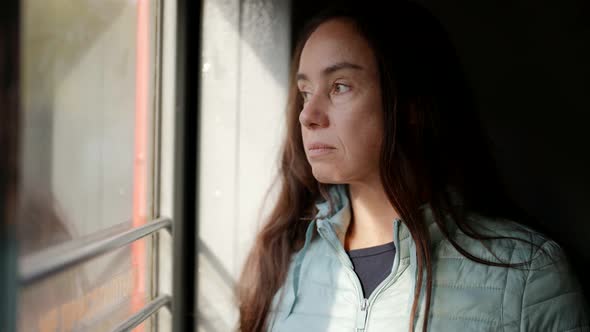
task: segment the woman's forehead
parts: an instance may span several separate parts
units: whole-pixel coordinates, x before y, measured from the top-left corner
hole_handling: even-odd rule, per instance
[[[340,63],[349,63],[368,70],[374,69],[375,63],[373,52],[367,40],[360,34],[352,21],[343,19],[333,19],[321,24],[310,36],[305,44],[301,54],[298,71],[307,76],[320,74],[324,69]]]

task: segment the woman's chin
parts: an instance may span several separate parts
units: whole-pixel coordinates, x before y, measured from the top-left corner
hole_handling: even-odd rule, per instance
[[[313,174],[315,179],[319,182],[325,184],[341,184],[346,183],[344,179],[344,178],[333,172],[327,171],[319,171],[313,170]]]

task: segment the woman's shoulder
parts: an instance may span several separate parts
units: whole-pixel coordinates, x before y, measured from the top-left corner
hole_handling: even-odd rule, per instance
[[[463,227],[456,226],[452,236],[453,240],[465,250],[477,257],[492,261],[512,264],[519,263],[526,263],[525,265],[532,267],[559,260],[565,260],[566,256],[564,250],[556,241],[546,234],[524,223],[510,219],[490,217],[475,213],[468,214]],[[445,241],[449,246],[451,241]]]
[[[521,329],[527,331],[582,331],[588,328],[588,307],[580,284],[562,247],[549,236],[531,227],[513,220],[485,217],[481,215],[471,214],[467,221],[471,230],[482,236],[478,239],[468,235],[470,229],[457,227],[450,237],[456,244],[473,256],[493,263],[512,264],[514,268],[496,267],[476,268],[479,263],[469,260],[454,247],[448,238],[437,249],[437,262],[441,271],[471,271],[462,282],[473,283],[473,278],[479,278],[479,282],[509,291],[503,298],[504,304],[512,301],[517,311],[507,313],[504,318],[508,320],[514,319]],[[454,270],[448,266],[458,266]],[[504,276],[497,279],[498,274]],[[465,264],[474,264],[469,267]]]

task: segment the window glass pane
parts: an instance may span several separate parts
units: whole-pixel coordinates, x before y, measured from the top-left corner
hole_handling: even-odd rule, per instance
[[[156,86],[157,12],[159,5],[158,0],[99,0],[57,0],[47,1],[25,0],[21,2],[21,76],[21,103],[22,107],[20,168],[22,190],[18,235],[21,262],[30,255],[51,252],[59,253],[80,243],[88,243],[141,225],[153,218],[154,167]],[[19,331],[108,331],[145,305],[152,298],[152,243],[149,237],[21,289],[19,296]],[[149,320],[136,329],[140,331],[149,326]]]
[[[21,224],[21,252],[26,254],[124,222],[140,224],[150,216],[151,198],[151,141],[153,104],[155,27],[154,1],[132,1],[110,0],[93,1],[61,0],[44,1],[26,0],[22,2],[22,103],[23,107],[21,161],[23,211],[26,215],[24,219],[36,222]],[[60,223],[53,222],[44,214],[47,207],[52,209]]]
[[[149,287],[147,287],[146,273],[150,268],[148,260],[141,264],[134,262],[137,249],[136,244],[151,250],[151,236],[133,244],[60,273],[22,289],[20,293],[18,331],[109,331],[143,307],[150,300]],[[120,231],[129,226],[121,225],[108,230],[111,233]],[[141,325],[149,326],[150,320]]]

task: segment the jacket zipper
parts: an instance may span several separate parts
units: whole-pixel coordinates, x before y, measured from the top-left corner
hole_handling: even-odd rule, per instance
[[[345,267],[345,269],[352,280],[356,290],[358,297],[360,301],[359,310],[357,314],[356,327],[355,332],[366,332],[366,327],[368,320],[370,308],[372,304],[380,293],[386,288],[394,278],[397,273],[397,268],[399,265],[399,241],[395,225],[394,227],[394,244],[396,247],[396,255],[394,259],[394,266],[396,267],[390,274],[377,288],[369,297],[368,299],[363,296],[361,289],[360,281],[352,268],[351,269],[352,263],[341,247],[335,244],[334,241],[341,242],[335,237],[333,228],[328,234],[320,229],[320,234],[323,235],[336,252],[339,258]],[[396,220],[393,225],[402,221]]]
[[[364,331],[366,326],[368,314],[368,300],[364,297],[361,301],[360,307],[360,311],[357,315],[357,317],[356,332]]]
[[[354,286],[360,303],[359,308],[360,308],[357,314],[356,328],[355,332],[364,331],[366,323],[367,312],[368,306],[368,301],[364,297],[362,293],[362,289],[358,277],[355,273],[352,268],[352,264],[350,260],[346,255],[341,247],[335,244],[334,241],[340,242],[339,241],[334,234],[333,228],[330,232],[326,232],[320,227],[320,234],[323,235],[330,245],[336,252],[339,258],[343,264],[347,273],[349,277],[352,281]],[[331,228],[331,224],[329,227]]]
[[[372,305],[376,300],[383,290],[389,287],[396,280],[396,276],[399,268],[400,260],[399,240],[398,233],[399,223],[401,223],[401,220],[397,219],[394,222],[394,232],[393,236],[394,244],[396,251],[393,264],[393,268],[391,272],[387,278],[381,282],[369,297],[367,301],[368,308],[370,309]],[[369,310],[367,310],[367,316],[365,320],[368,322],[369,314]],[[366,322],[365,327],[366,329]]]

